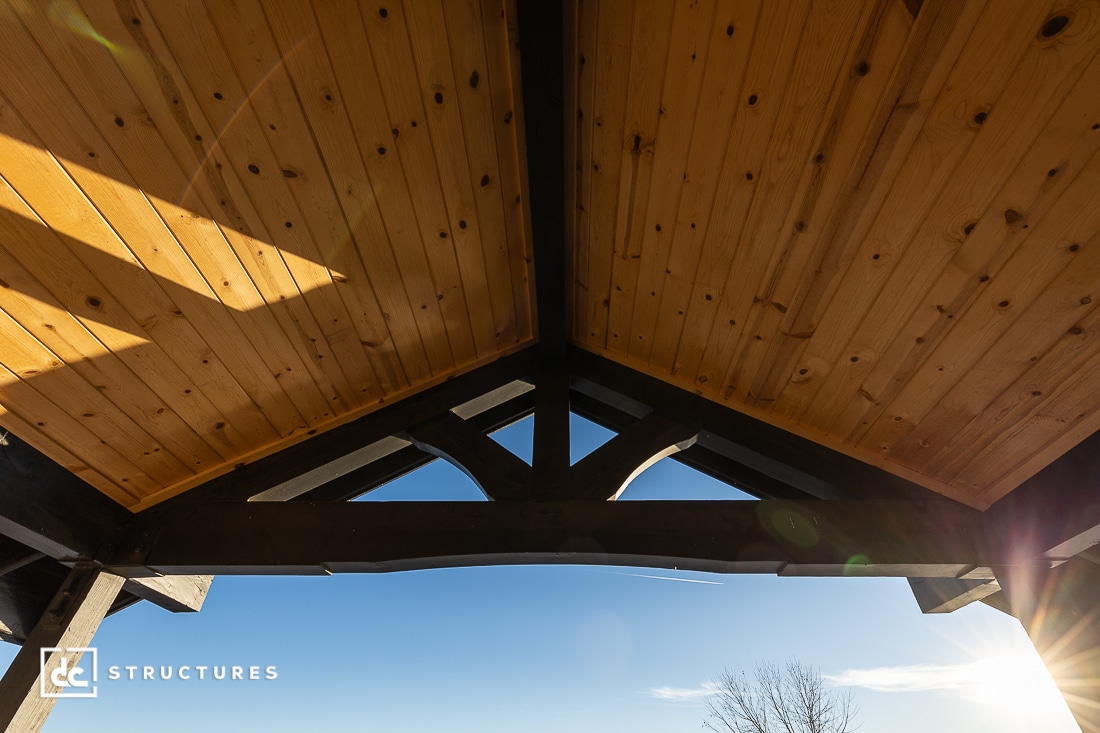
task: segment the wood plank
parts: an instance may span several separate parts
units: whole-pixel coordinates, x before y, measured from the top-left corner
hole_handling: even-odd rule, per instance
[[[51,440],[57,441],[79,461],[99,473],[109,477],[118,490],[136,499],[155,492],[161,485],[144,473],[122,454],[61,407],[39,392],[4,365],[0,363],[0,403],[5,413],[15,414],[24,425],[33,426],[40,432],[42,428],[48,428]]]
[[[626,94],[624,127],[617,158],[609,163],[619,169],[619,187],[615,215],[607,348],[622,353],[629,353],[630,322],[633,309],[645,231],[649,191],[654,178],[654,160],[671,33],[674,3],[663,1],[648,4],[645,11],[634,15],[629,82],[623,89],[611,92]]]
[[[629,84],[631,59],[633,55],[633,31],[636,2],[599,2],[597,25],[595,88],[591,119],[593,123],[591,163],[593,172],[589,202],[591,225],[587,234],[587,248],[589,252],[587,279],[588,296],[585,340],[602,348],[607,347],[613,262],[615,254],[617,204],[622,183],[620,174],[626,109],[626,89]]]
[[[444,190],[456,197],[456,204],[449,206],[451,211],[473,205],[474,219],[461,218],[451,227],[462,265],[468,258],[463,270],[471,319],[481,319],[492,314],[493,348],[516,343],[515,311],[508,237],[505,224],[500,152],[495,134],[489,74],[494,71],[489,68],[482,28],[481,10],[477,0],[467,0],[463,3],[443,3],[451,58],[449,64],[442,57],[434,63],[445,85],[451,84],[457,97],[459,118],[442,127],[441,149],[449,152],[450,164],[444,167]],[[417,2],[416,23],[438,24],[440,12],[437,8],[421,19],[421,12],[429,7]],[[480,275],[475,258],[462,252],[476,252],[479,240],[485,274]],[[487,294],[477,292],[479,276],[487,280],[489,311],[484,301]],[[456,111],[446,103],[439,110],[443,120]],[[460,155],[462,148],[454,137],[456,133],[465,141],[465,156]],[[421,42],[421,51],[430,51],[437,45]]]
[[[131,507],[137,504],[137,499],[122,489],[111,479],[72,454],[69,450],[37,430],[34,424],[25,420],[19,415],[6,409],[0,403],[0,423],[6,430],[2,437],[5,448],[11,444],[11,431],[20,436],[26,436],[22,441],[43,455],[47,455],[59,468],[72,474],[101,492],[112,500],[125,507]],[[6,532],[11,527],[5,527]]]
[[[445,344],[424,346],[443,326],[438,307],[416,308],[437,298],[426,275],[428,269],[414,211],[408,197],[398,158],[393,153],[391,131],[378,104],[382,98],[363,37],[358,9],[353,5],[330,6],[317,16],[298,4],[274,3],[264,9],[288,72],[297,90],[314,89],[336,90],[332,102],[309,104],[310,98],[322,99],[317,95],[303,97],[303,109],[323,155],[328,174],[341,197],[343,210],[356,231],[364,217],[363,208],[372,211],[367,218],[381,216],[384,236],[366,226],[357,238],[363,258],[371,263],[370,276],[383,311],[387,316],[405,374],[413,384],[428,379],[433,371],[426,350],[430,348],[438,366],[451,363]],[[340,27],[324,37],[317,23]],[[247,3],[249,18],[263,13]]]
[[[1060,355],[1053,369],[1028,375],[1027,385],[1013,385],[1015,394],[1020,394],[1019,387],[1033,387],[1027,394],[1034,399],[1037,390],[1046,398],[1032,407],[1026,420],[1021,420],[1016,429],[1006,433],[982,453],[988,458],[984,463],[972,463],[963,467],[951,484],[982,487],[978,497],[983,502],[995,502],[1100,429],[1100,402],[1095,397],[1098,388],[1096,371],[1100,363],[1095,342],[1089,341],[1091,358],[1084,360],[1079,353],[1080,344],[1071,343],[1051,351],[1071,353]],[[1087,321],[1095,333],[1098,321],[1093,311]],[[1043,379],[1053,372],[1053,379]],[[1076,360],[1070,361],[1071,356],[1079,356]]]
[[[147,287],[147,280],[137,276],[116,294],[98,278],[97,273],[111,279],[124,263],[112,257],[93,254],[90,248],[63,235],[71,227],[74,234],[94,239],[111,234],[95,214],[75,201],[62,203],[57,194],[73,185],[53,159],[39,149],[11,142],[0,147],[0,163],[10,179],[23,189],[40,192],[49,218],[44,223],[16,197],[8,197],[7,204],[22,203],[24,209],[4,215],[11,231],[20,231],[16,223],[19,217],[40,228],[33,247],[20,248],[17,253],[20,264],[40,282],[46,285],[57,300],[139,375],[158,395],[225,457],[248,449],[250,440],[276,435],[264,420],[268,432],[248,437],[235,423],[249,428],[250,416],[235,414],[233,420],[214,405],[215,400],[228,406],[240,393],[200,372],[195,354],[208,353],[184,320],[174,315],[175,306]],[[62,237],[52,235],[43,224],[51,221]],[[76,254],[66,246],[69,240],[79,244]],[[131,262],[128,275],[138,271],[137,265]],[[13,112],[3,118],[10,123],[15,119]],[[129,311],[133,310],[146,325],[142,325]]]
[[[397,148],[414,205],[420,221],[433,285],[442,315],[455,365],[469,363],[477,353],[454,243],[446,196],[440,177],[439,150],[434,148],[428,107],[437,106],[435,91],[423,88],[418,79],[407,21],[400,6],[388,7],[385,18],[376,6],[360,2],[360,11],[380,83],[391,130],[398,130]],[[452,103],[439,91],[443,105]]]
[[[346,380],[334,409],[343,410],[381,396],[384,389],[377,380],[392,372],[394,359],[362,344],[392,345],[355,248],[348,227],[314,146],[304,144],[312,138],[282,67],[236,68],[204,7],[190,6],[175,8],[160,4],[140,10],[143,25],[155,25],[164,37],[176,71],[182,74],[176,85],[188,84],[201,112],[216,132],[215,166],[223,159],[237,171],[248,196],[267,224],[267,231],[281,251],[295,255],[287,261],[302,292],[317,291],[323,316],[319,319]],[[228,45],[230,49],[248,48],[247,41]],[[282,171],[289,170],[296,177],[290,178]]]
[[[13,32],[7,42],[8,53],[19,55],[10,68],[25,71],[8,75],[0,86],[28,124],[28,136],[19,139],[46,145],[54,156],[71,162],[66,172],[81,191],[72,195],[89,198],[112,231],[97,242],[104,252],[142,265],[136,276],[152,277],[154,290],[175,302],[164,316],[177,309],[203,335],[204,345],[191,354],[191,360],[205,361],[222,382],[237,382],[241,396],[265,413],[255,422],[268,421],[284,434],[299,427],[303,421],[275,379],[242,333],[212,296],[209,285],[197,274],[175,238],[182,233],[194,235],[191,216],[169,217],[179,228],[173,233],[163,218],[150,209],[149,199],[139,190],[117,157],[84,115],[71,113],[76,103],[59,78],[43,70],[50,67],[30,38]],[[125,119],[116,115],[114,125],[125,127]],[[95,169],[85,167],[85,161],[95,160]],[[91,244],[74,235],[75,244]]]
[[[889,437],[891,443],[907,434],[916,423],[927,418],[936,423],[946,438],[961,429],[960,416],[950,417],[954,409],[984,394],[981,382],[970,385],[979,391],[972,395],[959,383],[1012,323],[1012,314],[1025,311],[1056,274],[1048,269],[1075,259],[1067,247],[1092,234],[1089,221],[1075,221],[1092,206],[1093,186],[1100,184],[1095,175],[1100,138],[1087,121],[1100,115],[1100,105],[1078,110],[1080,95],[1071,95],[1009,180],[987,218],[970,236],[983,238],[986,250],[952,264],[931,294],[954,318],[948,319],[930,304],[933,315],[918,310],[906,325],[906,333],[926,359],[921,364],[911,357],[904,372],[913,385],[924,384],[922,391],[906,386],[893,392],[867,390],[883,404],[875,411],[864,409],[862,419],[871,424],[858,433],[871,446]],[[1009,225],[1000,213],[1014,205],[1026,213],[1029,228]],[[900,415],[904,419],[886,434],[882,423]],[[982,304],[1010,302],[1012,310],[981,308]],[[969,422],[981,403],[973,402],[965,410]],[[1093,81],[1086,74],[1078,86]],[[927,453],[939,456],[940,446]]]
[[[5,345],[0,361],[9,372],[18,376],[25,384],[56,405],[69,417],[76,418],[96,439],[95,444],[110,438],[110,446],[141,472],[160,485],[168,485],[193,474],[193,469],[167,450],[136,421],[124,412],[21,327],[7,312],[0,310],[0,337]],[[53,429],[48,414],[35,415],[48,431]]]
[[[753,340],[745,344],[739,364],[732,366],[730,380],[738,383],[750,402],[764,406],[774,401],[785,383],[790,379],[796,352],[801,351],[806,340],[787,333],[787,328],[805,304],[806,287],[825,261],[831,241],[823,235],[824,225],[852,191],[853,185],[866,171],[870,150],[881,144],[883,100],[900,64],[905,64],[904,49],[912,30],[912,19],[903,7],[894,1],[878,3],[863,32],[854,38],[846,64],[848,71],[838,88],[831,118],[823,125],[813,147],[824,159],[806,166],[794,209],[778,236],[783,260],[770,279],[760,285],[752,308],[747,333],[773,335],[762,340]]]
[[[300,292],[286,261],[323,271],[323,265],[297,259],[288,251],[279,252],[232,167],[224,167],[216,154],[217,134],[209,125],[153,22],[144,24],[137,8],[92,2],[85,9],[91,26],[118,47],[136,46],[146,63],[126,63],[120,67],[139,102],[133,106],[146,110],[163,140],[174,152],[188,178],[178,186],[178,200],[185,201],[195,211],[214,218],[234,252],[278,322],[303,366],[300,371],[318,386],[324,397],[326,409],[305,410],[307,419],[322,420],[330,400],[339,403],[350,389],[313,311],[324,313],[313,291]],[[107,75],[112,65],[102,60],[87,65]],[[294,355],[284,352],[284,358],[291,359]]]
[[[660,302],[645,337],[651,344],[649,363],[658,369],[672,370],[690,302],[692,287],[723,168],[726,156],[716,152],[716,141],[721,141],[721,150],[728,150],[734,117],[749,95],[742,90],[750,55],[762,3],[720,0],[716,8],[708,54],[691,143],[686,155],[685,169]]]
[[[1100,78],[1100,62],[1092,62],[1100,25],[1099,13],[1090,24],[1084,19],[1075,24],[1075,34],[1059,44],[1058,54],[1043,53],[1051,49],[1038,47],[1023,59],[1019,69],[994,104],[994,112],[984,124],[930,211],[914,232],[912,241],[921,245],[905,247],[884,290],[884,296],[852,337],[850,353],[866,349],[876,365],[891,343],[902,337],[910,348],[922,334],[899,336],[900,327],[915,312],[920,312],[928,325],[950,321],[935,306],[956,305],[966,292],[979,290],[981,276],[988,276],[1000,237],[988,237],[986,230],[1019,229],[1042,214],[1024,206],[1028,198],[1008,197],[1003,207],[992,207],[1012,174],[1026,164],[1031,189],[1036,192],[1049,177],[1049,159],[1036,161],[1026,153],[1043,134],[1062,102],[1074,90],[1094,89]],[[885,383],[890,390],[901,376],[895,368],[888,379],[865,380],[847,401],[866,406],[861,389],[879,403],[890,393],[875,388]],[[833,417],[832,430],[845,435],[856,426]],[[1090,62],[1094,72],[1087,81],[1080,76]],[[1069,150],[1065,147],[1055,152],[1055,160],[1061,159]],[[964,229],[974,223],[968,236]]]
[[[722,37],[727,26],[719,27],[715,0],[704,0],[696,3],[678,5],[674,7],[663,84],[660,95],[657,128],[653,146],[653,169],[649,191],[639,191],[639,196],[647,196],[642,223],[640,254],[633,294],[626,345],[629,356],[648,362],[653,349],[653,343],[650,337],[667,276],[671,246],[678,224],[676,217],[687,174],[684,160],[696,135],[706,133],[698,130],[701,90],[709,58],[710,43],[729,42],[730,36]]]
[[[744,174],[755,190],[742,227],[739,243],[725,277],[712,330],[713,336],[700,363],[699,380],[706,378],[709,387],[726,396],[747,397],[752,378],[738,380],[734,372],[748,344],[758,342],[763,347],[764,334],[748,330],[754,312],[764,307],[764,284],[771,279],[786,253],[773,243],[794,228],[797,207],[815,167],[823,162],[826,154],[816,147],[844,90],[855,48],[875,13],[874,4],[861,8],[852,4],[841,4],[832,9],[814,5],[808,14],[789,83],[784,91],[766,154],[759,167]],[[729,320],[743,325],[739,329],[726,326]]]
[[[819,258],[786,302],[787,314],[773,345],[776,376],[792,376],[783,391],[783,399],[773,407],[779,414],[796,414],[808,405],[822,385],[819,376],[827,369],[825,363],[800,359],[819,322],[821,313],[839,287],[842,273],[849,268],[890,187],[882,184],[898,168],[910,149],[982,11],[981,1],[962,4],[935,4],[917,17],[877,110],[873,129],[879,132],[870,135],[845,185],[847,190],[837,206],[816,225],[806,221],[806,235],[818,239]]]
[[[710,220],[702,234],[703,242],[701,253],[691,278],[691,288],[676,355],[671,372],[692,380],[699,390],[706,382],[697,382],[702,358],[711,338],[721,340],[737,337],[738,322],[730,317],[720,323],[716,320],[718,303],[722,298],[731,264],[740,246],[740,233],[756,192],[755,181],[761,170],[800,43],[808,11],[806,3],[762,3],[760,16],[756,25],[742,89],[716,191],[710,210]],[[715,332],[716,327],[726,329],[726,334]]]
[[[294,196],[323,256],[333,271],[333,286],[346,307],[359,344],[348,338],[350,349],[360,363],[356,372],[362,372],[363,353],[378,387],[357,385],[359,402],[380,399],[408,384],[397,348],[399,343],[383,313],[378,294],[379,286],[366,271],[359,245],[360,240],[386,242],[386,235],[375,206],[360,207],[351,216],[344,211],[337,190],[347,190],[333,181],[315,136],[303,112],[311,103],[330,108],[338,103],[332,89],[316,84],[308,91],[295,89],[287,68],[304,48],[296,48],[284,57],[271,37],[271,31],[261,9],[253,2],[208,4],[209,18],[199,14],[200,38],[220,46],[212,57],[214,73],[239,79],[248,92],[242,100],[254,109],[260,125],[252,131],[262,133],[280,168],[297,172],[295,179],[274,172],[279,168],[261,168],[260,176],[278,177]],[[183,53],[192,65],[191,48],[176,48],[176,57]],[[205,58],[194,70],[204,73]],[[232,127],[240,126],[243,120],[232,120]]]
[[[358,8],[343,4],[332,4],[320,18],[327,23],[338,23],[343,36],[317,40],[313,30],[304,30],[295,38],[303,44],[323,44],[332,48],[332,70],[315,54],[296,47],[293,53],[285,52],[290,73],[298,79],[298,86],[308,88],[319,78],[330,81],[335,70],[337,80],[317,83],[324,88],[339,88],[348,92],[329,102],[305,105],[305,111],[318,135],[331,174],[350,183],[338,190],[345,213],[350,212],[353,229],[378,199],[387,236],[391,240],[404,242],[417,239],[414,215],[407,198],[398,164],[388,164],[392,157],[368,154],[390,139],[389,127],[383,119],[377,127],[384,132],[372,136],[359,156],[348,155],[347,150],[357,150],[356,125],[374,123],[376,106],[368,101],[378,98],[376,83],[374,93],[361,87],[375,78],[369,73],[369,53],[365,53],[356,39],[361,38]],[[433,367],[442,368],[452,363],[445,343],[441,351],[429,336],[442,328],[431,285],[414,275],[405,285],[405,290],[429,307],[412,309],[398,288],[390,286],[377,289],[382,305],[395,324],[393,330],[400,338],[401,363],[408,378],[414,382],[427,378]],[[373,238],[360,238],[360,245],[369,253],[382,282],[396,283],[401,281],[392,249],[388,244]],[[422,248],[406,246],[397,249],[400,266],[415,274],[424,271]],[[349,66],[364,70],[349,81],[344,75]],[[297,22],[313,23],[311,14],[308,20],[300,18]],[[325,308],[324,304],[314,304],[315,311]],[[297,9],[293,17],[298,18],[303,10]],[[337,155],[331,153],[334,146],[341,152]],[[396,205],[386,205],[396,197]],[[300,171],[290,171],[297,177]]]
[[[789,415],[811,424],[827,426],[865,374],[877,353],[871,344],[854,344],[850,341],[878,297],[891,297],[886,287],[894,273],[902,272],[897,266],[924,217],[970,147],[982,125],[974,119],[984,120],[989,100],[995,100],[1008,83],[1018,62],[1033,42],[1036,29],[1048,12],[1047,3],[1010,8],[987,7],[923,125],[923,130],[899,170],[891,176],[891,190],[816,329],[803,358],[821,364],[820,387],[803,413]]]
[[[40,343],[56,355],[66,366],[137,422],[170,453],[193,466],[196,459],[208,464],[220,461],[220,456],[180,416],[128,367],[124,360],[109,350],[7,251],[0,248],[0,270],[7,287],[0,288],[0,307],[9,314]],[[14,241],[34,241],[33,226],[19,216],[6,219],[4,230]],[[14,194],[6,183],[0,183],[0,208],[12,210]]]
[[[532,337],[533,324],[530,306],[534,298],[533,287],[531,244],[533,240],[530,221],[524,116],[522,98],[518,91],[520,75],[519,54],[516,44],[511,42],[510,32],[515,26],[515,3],[496,0],[481,0],[482,22],[485,44],[494,130],[500,155],[500,185],[503,203],[515,313],[517,343]]]

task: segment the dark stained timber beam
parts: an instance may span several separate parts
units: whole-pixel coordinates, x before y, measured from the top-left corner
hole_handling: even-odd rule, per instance
[[[564,2],[551,0],[517,3],[519,41],[522,54],[522,81],[528,176],[530,195],[529,207],[533,237],[536,301],[542,363],[564,363],[567,330],[567,286],[565,208],[565,168],[568,164],[565,157],[564,66],[563,38]]]
[[[697,442],[695,444],[669,456],[673,460],[757,498],[766,499],[805,500],[819,498],[807,492],[796,489],[791,485],[726,456],[715,452]],[[637,422],[636,417],[583,392],[572,391],[571,396],[571,409],[575,414],[618,434]]]
[[[1100,543],[1100,433],[1094,433],[989,508],[988,513],[1011,529],[1015,540],[1024,551],[1056,560],[1070,558]]]
[[[532,463],[534,471],[533,496],[539,500],[568,499],[572,494],[570,464],[570,395],[568,374],[563,366],[542,364],[537,372],[535,398],[535,419],[533,441]]]
[[[569,354],[569,365],[575,379],[585,380],[644,404],[674,420],[695,426],[764,459],[766,463],[752,468],[768,473],[768,467],[796,467],[781,478],[797,489],[819,496],[823,486],[840,499],[888,499],[922,501],[930,495],[928,490],[904,479],[683,389],[646,375],[580,348],[572,347]],[[797,482],[800,473],[809,479],[804,486]]]
[[[326,482],[290,500],[293,501],[350,501],[435,460],[436,456],[426,453],[412,444],[397,451]],[[530,415],[534,408],[534,391],[528,391],[469,417],[465,420],[484,433],[492,433]]]
[[[988,530],[981,513],[945,502],[620,501],[616,502],[513,502],[217,503],[180,509],[157,518],[138,515],[105,565],[114,572],[135,577],[151,574],[319,574],[331,572],[381,572],[457,566],[524,564],[600,564],[684,569],[726,573],[777,573],[781,575],[959,577],[975,566],[992,567],[1005,563],[1008,552]]]
[[[564,49],[565,2],[551,0],[517,3],[519,40],[522,53],[522,84],[533,245],[539,353],[539,366],[536,376],[536,401],[533,450],[534,497],[542,499],[569,499],[569,397],[568,374],[565,368],[569,305],[567,283],[570,277],[566,253],[570,251],[566,221],[566,168],[570,164],[565,149],[565,120]]]
[[[633,479],[659,460],[689,447],[695,443],[699,431],[670,420],[656,413],[651,413],[579,461],[572,469],[573,497],[582,500],[616,500]]]
[[[190,504],[209,501],[240,501],[289,481],[413,425],[423,422],[453,408],[518,379],[529,378],[535,372],[536,351],[533,347],[477,368],[343,425],[282,450],[208,482],[160,505]]]
[[[416,447],[425,452],[447,460],[465,473],[491,500],[522,500],[530,497],[531,469],[525,462],[481,432],[475,427],[452,412],[448,411],[426,422],[408,429],[405,435]]]
[[[65,561],[89,560],[93,558],[110,532],[129,519],[131,513],[12,434],[8,433],[0,441],[0,532],[31,550]]]

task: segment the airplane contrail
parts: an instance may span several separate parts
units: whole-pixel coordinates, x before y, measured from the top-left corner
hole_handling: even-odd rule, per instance
[[[611,574],[633,577],[645,578],[672,581],[713,585],[723,585],[722,582],[683,578],[651,575],[613,572]]]

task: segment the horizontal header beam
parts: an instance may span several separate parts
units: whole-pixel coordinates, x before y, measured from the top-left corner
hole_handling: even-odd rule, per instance
[[[320,574],[332,572],[383,572],[457,566],[525,564],[600,564],[683,569],[725,573],[773,573],[797,576],[846,576],[971,577],[1008,562],[1009,552],[998,545],[980,513],[949,502],[694,501],[592,502],[545,502],[227,503],[190,507],[169,513],[138,515],[105,565],[113,572],[134,577],[151,574]]]

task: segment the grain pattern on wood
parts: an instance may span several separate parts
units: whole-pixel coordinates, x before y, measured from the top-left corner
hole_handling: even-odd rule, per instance
[[[1097,349],[1089,337],[1097,279],[1090,250],[1100,226],[1094,215],[1100,114],[1093,91],[1100,82],[1100,7],[1093,1],[1005,6],[978,1],[924,6],[914,17],[902,3],[869,1],[830,8],[762,4],[759,11],[716,2],[709,24],[678,8],[650,53],[666,55],[661,100],[698,95],[697,114],[679,127],[671,100],[658,120],[642,237],[630,250],[619,245],[624,223],[624,151],[601,147],[601,127],[578,122],[579,251],[574,302],[588,306],[574,321],[574,338],[583,347],[922,483],[927,488],[981,507],[994,501],[1077,443],[1097,425],[1088,373]],[[580,46],[596,41],[596,69],[589,82],[581,71],[578,87],[597,109],[631,110],[657,77],[636,64],[626,65],[617,95],[602,84],[610,13],[606,3],[578,16]],[[704,27],[713,34],[695,58],[705,69],[677,65],[683,43]],[[601,206],[601,196],[615,201],[613,226]],[[673,148],[677,173],[660,156]],[[620,329],[628,312],[632,323],[625,343]],[[610,330],[600,322],[610,303]]]
[[[287,4],[257,0],[177,6],[122,0],[118,3],[68,2],[63,13],[18,3],[0,3],[6,41],[0,52],[9,71],[0,82],[0,219],[7,239],[0,244],[0,358],[5,425],[123,504],[134,505],[175,493],[234,467],[522,346],[532,338],[529,262],[516,62],[503,9],[471,2],[417,7],[419,25],[407,23],[400,4],[384,13],[363,3]],[[450,89],[442,118],[432,118],[435,84]]]

